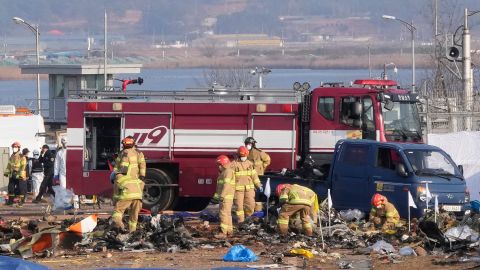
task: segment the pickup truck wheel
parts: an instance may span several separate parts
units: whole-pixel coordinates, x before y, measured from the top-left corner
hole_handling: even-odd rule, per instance
[[[160,211],[169,209],[173,202],[175,197],[175,190],[173,186],[171,186],[172,180],[170,176],[162,170],[154,168],[148,168],[147,171],[145,181],[145,185],[143,193],[143,206],[148,209],[150,209],[155,206]]]

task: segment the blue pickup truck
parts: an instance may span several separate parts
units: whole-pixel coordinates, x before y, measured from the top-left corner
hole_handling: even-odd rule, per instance
[[[316,168],[310,177],[301,177],[285,174],[276,174],[266,175],[261,178],[264,183],[269,177],[272,192],[279,183],[287,183],[304,185],[315,191],[322,200],[326,198],[327,190],[330,189],[334,208],[338,210],[349,209],[358,209],[365,212],[369,212],[371,199],[376,192],[386,196],[397,208],[401,216],[406,218],[408,214],[408,190],[412,195],[418,208],[411,208],[411,217],[419,217],[423,215],[427,206],[427,185],[432,196],[438,196],[438,202],[440,207],[447,211],[451,211],[460,216],[469,210],[469,195],[463,175],[463,167],[456,165],[448,154],[438,147],[424,144],[390,143],[385,143],[367,140],[339,140],[336,145],[335,150],[328,174],[323,175]],[[428,203],[431,210],[434,205],[434,198]]]

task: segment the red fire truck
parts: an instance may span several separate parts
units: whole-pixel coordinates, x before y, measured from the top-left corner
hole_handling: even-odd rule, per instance
[[[258,146],[271,155],[272,163],[268,170],[273,171],[300,168],[307,156],[322,165],[328,165],[337,140],[348,138],[368,139],[380,141],[422,142],[420,123],[416,105],[418,101],[417,95],[401,89],[391,80],[369,80],[356,80],[354,85],[346,87],[338,83],[325,84],[309,92],[308,84],[301,85],[296,83],[293,90],[233,90],[213,88],[206,90],[198,90],[173,92],[151,91],[105,92],[79,91],[70,95],[68,103],[67,134],[69,142],[67,161],[67,174],[68,184],[77,194],[109,196],[113,188],[109,180],[109,161],[114,154],[120,151],[122,138],[131,134],[135,139],[139,150],[143,151],[147,159],[147,172],[144,203],[148,208],[156,205],[161,209],[171,209],[180,198],[196,198],[195,204],[199,209],[208,202],[215,190],[217,171],[214,158],[221,154],[233,155],[247,136],[253,136],[258,142]]]

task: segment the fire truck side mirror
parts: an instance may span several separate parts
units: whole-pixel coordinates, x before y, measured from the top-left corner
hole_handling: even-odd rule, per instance
[[[384,108],[389,111],[391,111],[393,109],[394,105],[394,104],[391,100],[387,99],[385,103]]]

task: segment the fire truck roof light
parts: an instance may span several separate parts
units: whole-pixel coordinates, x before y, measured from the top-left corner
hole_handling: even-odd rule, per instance
[[[396,82],[392,80],[386,80],[368,79],[362,79],[358,80],[355,80],[354,83],[356,85],[375,86],[396,86],[398,85],[397,82]]]
[[[282,112],[285,113],[291,113],[293,112],[293,108],[292,104],[283,104],[282,107]]]
[[[86,104],[86,110],[89,111],[97,111],[98,109],[98,103],[96,102],[90,102]]]

